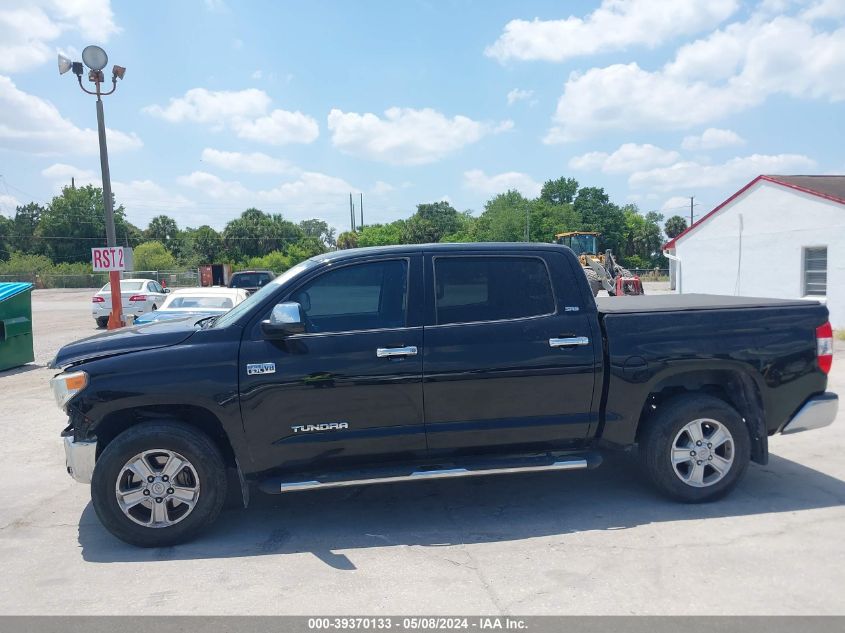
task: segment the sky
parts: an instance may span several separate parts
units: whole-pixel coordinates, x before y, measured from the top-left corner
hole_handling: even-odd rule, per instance
[[[445,199],[458,209],[480,213],[487,199],[510,188],[535,197],[544,181],[568,175],[584,185],[604,187],[615,203],[636,203],[642,212],[689,215],[689,196],[694,196],[698,218],[758,174],[845,174],[845,0],[683,0],[530,1],[435,0],[307,2],[204,0],[140,3],[103,0],[1,0],[0,5],[0,212],[11,217],[17,204],[48,201],[74,178],[77,184],[100,183],[94,98],[81,93],[72,72],[59,76],[55,56],[60,52],[77,61],[88,43],[104,47],[112,63],[128,68],[115,94],[104,98],[113,191],[132,223],[144,228],[160,212],[175,218],[181,227],[208,224],[218,229],[251,205],[296,221],[319,216],[341,231],[349,227],[349,193],[363,194],[366,224],[410,217],[418,203]]]

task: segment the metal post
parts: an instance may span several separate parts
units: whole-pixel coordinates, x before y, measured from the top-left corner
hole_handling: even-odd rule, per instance
[[[116,235],[113,210],[113,203],[108,160],[103,104],[99,94],[99,83],[97,83],[97,98],[96,105],[98,125],[99,145],[105,215],[107,246],[116,247]],[[112,330],[122,327],[122,299],[120,289],[120,271],[109,271],[112,309],[109,316],[108,329]]]

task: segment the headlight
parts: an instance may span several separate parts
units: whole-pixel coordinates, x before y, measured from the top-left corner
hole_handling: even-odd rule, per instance
[[[50,382],[58,407],[64,410],[67,402],[86,387],[88,383],[88,376],[86,372],[82,371],[63,373],[52,378]]]

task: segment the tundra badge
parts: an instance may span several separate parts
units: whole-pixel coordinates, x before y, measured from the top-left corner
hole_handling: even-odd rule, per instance
[[[342,430],[350,428],[347,422],[333,422],[331,423],[310,424],[304,425],[295,425],[290,428],[296,433],[304,432],[327,431]]]
[[[247,375],[257,375],[270,374],[275,373],[276,369],[275,367],[275,363],[258,363],[256,364],[247,364],[246,368],[247,372]]]

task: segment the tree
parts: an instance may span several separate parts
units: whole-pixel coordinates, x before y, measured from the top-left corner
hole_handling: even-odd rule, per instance
[[[240,261],[253,257],[261,256],[275,250],[285,251],[288,246],[302,238],[303,234],[301,229],[293,223],[286,220],[279,214],[270,215],[253,207],[243,212],[240,217],[229,222],[223,232],[223,240],[227,254],[234,260]]]
[[[12,251],[12,247],[11,240],[9,239],[12,234],[14,226],[14,221],[0,214],[0,261],[8,260]]]
[[[676,215],[667,219],[664,226],[664,230],[667,236],[671,239],[673,239],[687,229],[687,221],[682,216]]]
[[[531,202],[515,190],[510,190],[505,193],[499,194],[485,203],[485,209],[478,219],[477,230],[477,240],[482,241],[525,241],[526,217]]]
[[[31,201],[30,203],[16,207],[15,215],[12,221],[13,225],[10,236],[10,240],[14,249],[22,252],[29,253],[35,252],[38,250],[35,237],[37,227],[45,210],[43,207]]]
[[[327,247],[333,247],[335,243],[335,229],[329,226],[327,222],[319,219],[312,219],[308,220],[304,220],[299,223],[299,228],[306,238],[314,238],[319,240]]]
[[[357,247],[357,243],[358,237],[356,233],[351,231],[341,232],[337,237],[336,245],[338,249],[348,249]]]
[[[424,233],[433,239],[427,241],[435,242],[439,241],[442,236],[457,231],[460,226],[460,221],[458,212],[447,201],[437,201],[439,202],[419,204],[416,213],[411,219],[417,218],[420,221],[426,224],[417,224],[414,231],[418,231],[425,227]],[[423,243],[421,242],[407,242],[410,243]]]
[[[104,246],[106,242],[105,220],[102,190],[91,185],[83,187],[65,187],[60,195],[53,198],[41,215],[36,232],[36,238],[43,240],[45,253],[55,262],[72,261],[87,262],[91,260],[91,248],[95,246]],[[114,211],[116,234],[120,243],[127,239],[133,245],[137,228],[126,222],[124,207],[118,206]]]
[[[367,225],[358,232],[357,241],[357,246],[361,247],[390,245],[402,243],[404,233],[404,229],[406,222],[402,219],[389,224],[377,224]]]
[[[160,242],[154,241],[150,241],[139,245],[134,250],[134,269],[140,271],[151,271],[170,270],[174,268],[176,264],[174,257]]]
[[[549,180],[545,182],[541,190],[540,199],[550,204],[555,205],[571,204],[575,198],[579,184],[574,178],[568,178],[562,177],[555,180]]]
[[[625,213],[616,205],[612,203],[603,188],[591,187],[584,187],[579,190],[572,207],[582,219],[582,230],[593,231],[601,234],[600,242],[604,249],[611,249],[616,255],[623,255],[626,242],[626,220]]]
[[[222,254],[223,250],[223,240],[220,234],[210,226],[206,225],[202,225],[196,229],[186,229],[185,234],[189,256],[194,260],[196,264],[209,264],[217,262]]]
[[[161,242],[168,250],[172,250],[174,242],[180,237],[180,232],[177,224],[175,220],[166,215],[158,215],[150,220],[148,227],[144,233],[145,239]]]

